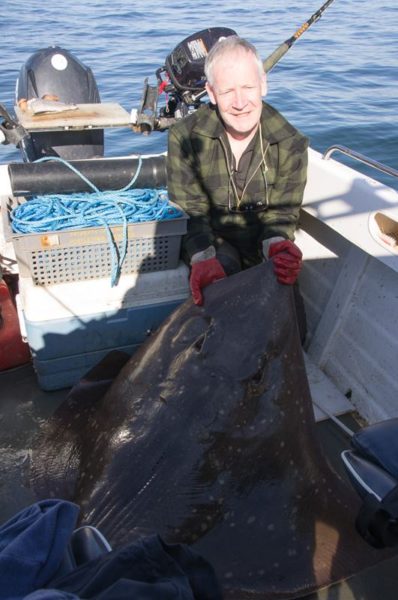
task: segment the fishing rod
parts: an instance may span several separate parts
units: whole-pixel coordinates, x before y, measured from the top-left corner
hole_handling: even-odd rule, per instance
[[[324,12],[334,0],[327,0],[310,18],[299,27],[293,35],[284,42],[268,57],[263,62],[263,67],[265,72],[268,73],[285,54],[291,47],[312,24],[319,20]],[[206,90],[202,90],[191,98],[195,101],[206,95]]]
[[[327,0],[307,21],[302,24],[292,36],[285,41],[269,56],[263,62],[264,71],[268,73],[285,54],[291,47],[312,24],[319,20],[324,12],[334,0]]]

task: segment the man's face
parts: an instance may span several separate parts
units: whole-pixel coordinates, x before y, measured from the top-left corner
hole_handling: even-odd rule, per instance
[[[226,54],[217,60],[213,66],[213,85],[205,84],[211,103],[216,104],[228,134],[237,139],[243,139],[249,136],[256,128],[260,119],[262,108],[262,98],[266,93],[266,81],[265,74],[261,76],[255,56],[250,52],[240,48]]]

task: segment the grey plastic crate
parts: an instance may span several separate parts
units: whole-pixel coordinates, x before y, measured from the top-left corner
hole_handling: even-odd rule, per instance
[[[36,285],[47,285],[81,280],[102,278],[111,275],[112,265],[112,252],[105,228],[97,227],[33,234],[16,234],[12,232],[10,220],[10,211],[20,204],[27,201],[25,197],[1,197],[1,209],[5,239],[12,241],[21,277],[30,276]],[[187,214],[183,216],[168,220],[133,224],[128,224],[128,244],[126,256],[122,268],[123,273],[160,271],[178,267],[181,239],[187,229]],[[120,248],[123,238],[123,226],[111,226],[111,231],[115,242]]]

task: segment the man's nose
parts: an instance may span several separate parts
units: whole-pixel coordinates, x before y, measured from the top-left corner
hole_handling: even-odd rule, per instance
[[[233,100],[234,104],[234,108],[241,109],[245,107],[247,103],[247,97],[245,91],[241,89],[236,89],[234,92],[234,96]]]

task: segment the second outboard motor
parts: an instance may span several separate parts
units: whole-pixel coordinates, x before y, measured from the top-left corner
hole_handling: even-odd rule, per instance
[[[16,104],[22,99],[42,98],[47,95],[56,97],[60,102],[77,104],[100,103],[100,96],[94,76],[91,69],[87,67],[71,53],[57,46],[53,46],[34,53],[21,68],[16,88]],[[87,130],[81,131],[55,131],[35,132],[21,142],[21,148],[25,161],[33,161],[44,156],[59,156],[67,160],[82,159],[103,156],[104,152],[104,135],[103,130]]]

